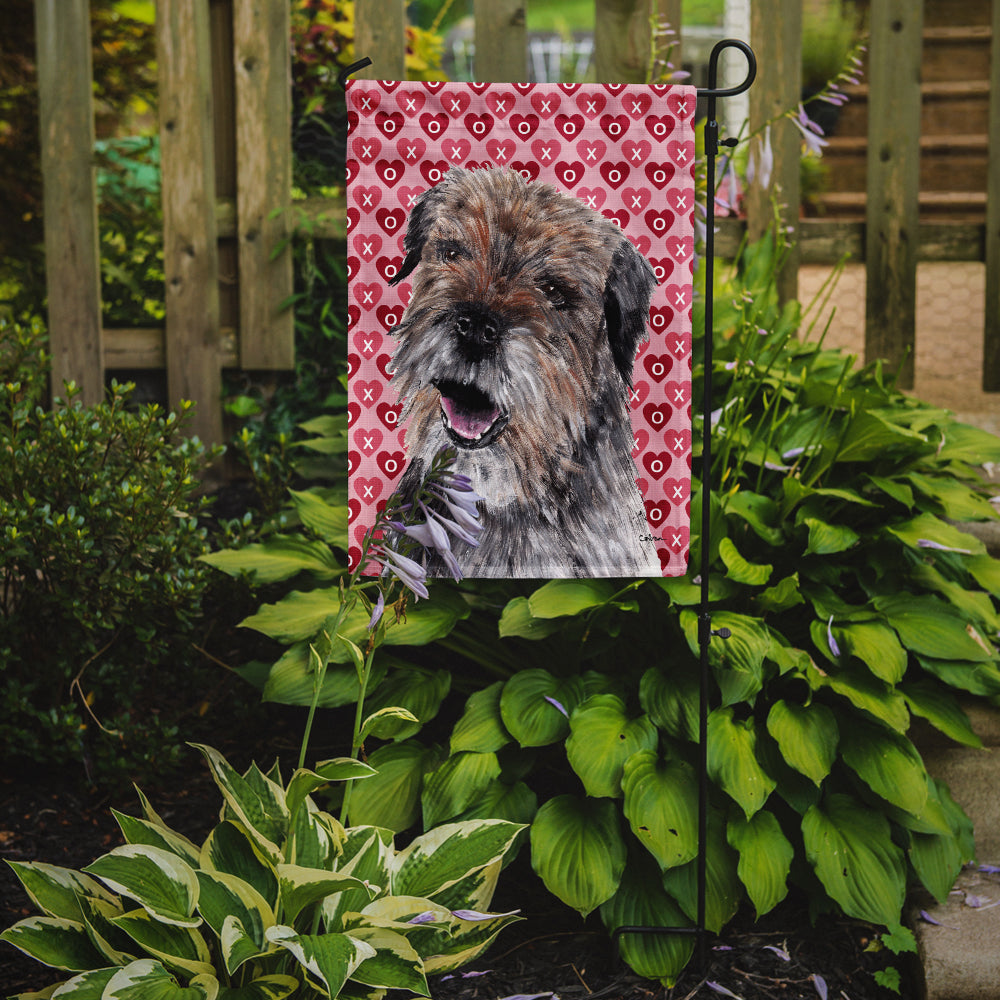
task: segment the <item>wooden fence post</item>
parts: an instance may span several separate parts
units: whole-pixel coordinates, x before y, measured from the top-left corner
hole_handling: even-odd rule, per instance
[[[866,238],[866,311],[865,360],[870,361],[881,358],[900,370],[900,388],[912,388],[915,368],[916,270],[918,248],[922,30],[923,26],[923,0],[871,0],[870,25]]]
[[[751,5],[751,40],[761,72],[749,93],[750,131],[754,132],[770,120],[797,106],[801,99],[801,66],[802,4],[797,0],[760,0]],[[799,245],[800,165],[802,138],[797,128],[786,118],[772,124],[771,132],[774,166],[768,187],[763,189],[757,177],[747,194],[748,235],[752,241],[761,238],[775,218],[773,203],[779,203],[779,225],[793,229],[793,243],[776,280],[780,301],[795,299],[798,293]]]
[[[990,89],[986,229],[985,236],[986,281],[983,367],[983,390],[990,392],[1000,391],[1000,0],[993,0],[992,11],[991,74]]]
[[[490,82],[519,82],[527,79],[527,41],[525,15],[525,0],[474,0],[474,26],[475,56],[474,73],[477,81]]]
[[[290,308],[281,306],[293,292],[290,207],[292,162],[291,137],[290,9],[288,0],[244,0],[233,5],[233,27],[236,94],[237,231],[239,254],[239,350],[242,369],[294,369],[294,317]],[[275,249],[284,241],[285,247],[275,256]]]
[[[595,0],[594,57],[596,80],[603,83],[646,83],[649,68],[651,44],[651,27],[650,20],[655,0]]]
[[[208,0],[158,0],[156,26],[159,83],[162,195],[164,223],[164,265],[166,281],[166,357],[169,402],[190,399],[198,403],[191,430],[204,441],[218,444],[223,438],[220,382],[218,260]]]
[[[372,59],[373,65],[353,75],[355,79],[406,80],[405,59],[405,29],[406,25],[405,0],[364,0],[355,4],[355,58],[359,59],[366,56]]]
[[[89,0],[35,0],[41,153],[44,188],[44,221],[48,308],[49,345],[52,358],[51,384],[53,395],[62,395],[64,381],[75,381],[81,389],[80,400],[88,406],[100,402],[105,392],[101,329],[100,267],[94,158],[93,85]]]

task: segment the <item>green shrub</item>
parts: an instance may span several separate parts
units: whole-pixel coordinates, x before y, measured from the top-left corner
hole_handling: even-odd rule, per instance
[[[50,410],[39,405],[45,394],[45,356],[40,352],[41,325],[0,324],[0,659],[3,678],[0,712],[0,738],[5,758],[62,763],[82,757],[90,768],[114,770],[149,755],[175,752],[176,736],[166,715],[157,713],[157,682],[165,686],[191,662],[188,638],[198,619],[207,574],[197,558],[207,549],[206,532],[197,519],[205,504],[193,498],[208,455],[202,443],[185,435],[187,404],[178,416],[153,406],[129,408],[130,386],[113,385],[104,403],[83,407],[72,384]]]
[[[340,758],[297,770],[285,786],[276,766],[265,774],[255,765],[241,775],[217,752],[201,746],[225,803],[220,821],[200,846],[168,827],[141,795],[144,819],[115,813],[127,842],[79,872],[47,864],[16,862],[10,865],[41,913],[4,930],[1,938],[52,968],[74,974],[58,991],[68,997],[175,997],[228,1000],[334,997],[377,1000],[393,988],[428,997],[427,975],[452,970],[476,958],[505,926],[518,919],[515,913],[487,913],[503,860],[522,828],[502,821],[450,824],[397,850],[389,830],[360,826],[347,829],[314,803],[310,795],[330,783],[371,778],[372,768],[352,758]]]

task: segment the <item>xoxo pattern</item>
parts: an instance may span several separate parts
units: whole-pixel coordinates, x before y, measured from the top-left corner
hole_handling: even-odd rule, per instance
[[[650,306],[648,341],[642,345],[634,366],[630,398],[637,480],[665,576],[686,572],[690,491],[691,328],[694,190],[694,88],[665,85],[395,82],[351,81],[347,85],[348,118],[349,432],[350,558],[355,565],[364,533],[393,490],[405,466],[404,433],[399,421],[401,408],[391,383],[394,340],[389,333],[409,302],[410,282],[388,285],[401,268],[407,219],[417,198],[456,165],[468,169],[511,166],[531,182],[550,183],[617,223],[653,268],[658,281]]]

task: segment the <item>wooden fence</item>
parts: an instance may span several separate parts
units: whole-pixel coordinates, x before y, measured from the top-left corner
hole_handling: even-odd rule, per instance
[[[206,441],[222,441],[221,369],[276,371],[293,365],[292,315],[282,305],[292,290],[291,254],[283,247],[292,228],[289,43],[289,0],[157,0],[157,17],[166,286],[165,329],[111,330],[101,328],[87,0],[36,0],[50,325],[54,386],[73,378],[88,402],[101,398],[107,369],[166,369],[169,401],[190,398],[198,403],[196,432]],[[911,351],[903,382],[912,384],[917,261],[985,261],[987,273],[984,342],[984,389],[1000,389],[1000,0],[993,0],[987,208],[985,223],[919,222],[917,165],[920,154],[922,0],[870,0],[867,214],[864,222],[785,218],[798,237],[781,280],[783,295],[794,296],[799,263],[837,262],[845,253],[865,262],[867,273],[866,355],[897,363]],[[751,40],[760,70],[750,94],[750,129],[799,101],[802,0],[752,0]],[[633,82],[646,79],[651,16],[681,25],[682,0],[595,0],[594,62],[597,80]],[[485,81],[526,80],[525,0],[475,0],[476,76]],[[768,189],[748,192],[746,222],[725,219],[715,245],[720,255],[732,254],[745,229],[758,235],[771,219],[771,197],[793,207],[799,205],[799,135],[791,125],[774,130],[775,170]],[[356,0],[356,52],[372,58],[371,77],[400,79],[404,74],[405,0]],[[314,236],[344,239],[345,205],[342,199],[300,203],[294,215],[309,218]]]

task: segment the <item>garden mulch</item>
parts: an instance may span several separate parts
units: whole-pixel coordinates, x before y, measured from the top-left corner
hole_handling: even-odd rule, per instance
[[[687,1000],[735,995],[746,1000],[788,1000],[826,996],[840,1000],[885,1000],[892,995],[875,984],[873,973],[891,964],[903,972],[902,997],[917,995],[910,969],[885,951],[868,950],[874,940],[873,928],[855,921],[823,917],[813,927],[802,900],[788,901],[757,924],[750,913],[740,913],[722,935],[705,941],[706,969],[689,968],[672,990],[635,975],[617,957],[595,914],[585,922],[545,892],[523,855],[502,874],[493,909],[520,909],[525,920],[504,931],[490,949],[469,967],[448,978],[430,977],[434,1000],[495,1000],[513,996],[583,1000]],[[6,775],[0,779],[0,860],[39,860],[78,869],[123,841],[110,809],[139,814],[135,793],[125,789],[110,795],[86,787],[76,775]],[[205,836],[217,817],[220,797],[199,755],[191,751],[190,765],[147,791],[154,806],[168,824],[196,840]],[[61,978],[5,944],[0,944],[0,996],[43,987]],[[10,869],[0,864],[0,928],[32,914],[32,907]],[[283,716],[268,737],[256,730],[257,745],[280,749],[283,759],[293,759],[293,731]],[[237,741],[218,740],[220,749],[237,764],[247,761],[247,733]]]

